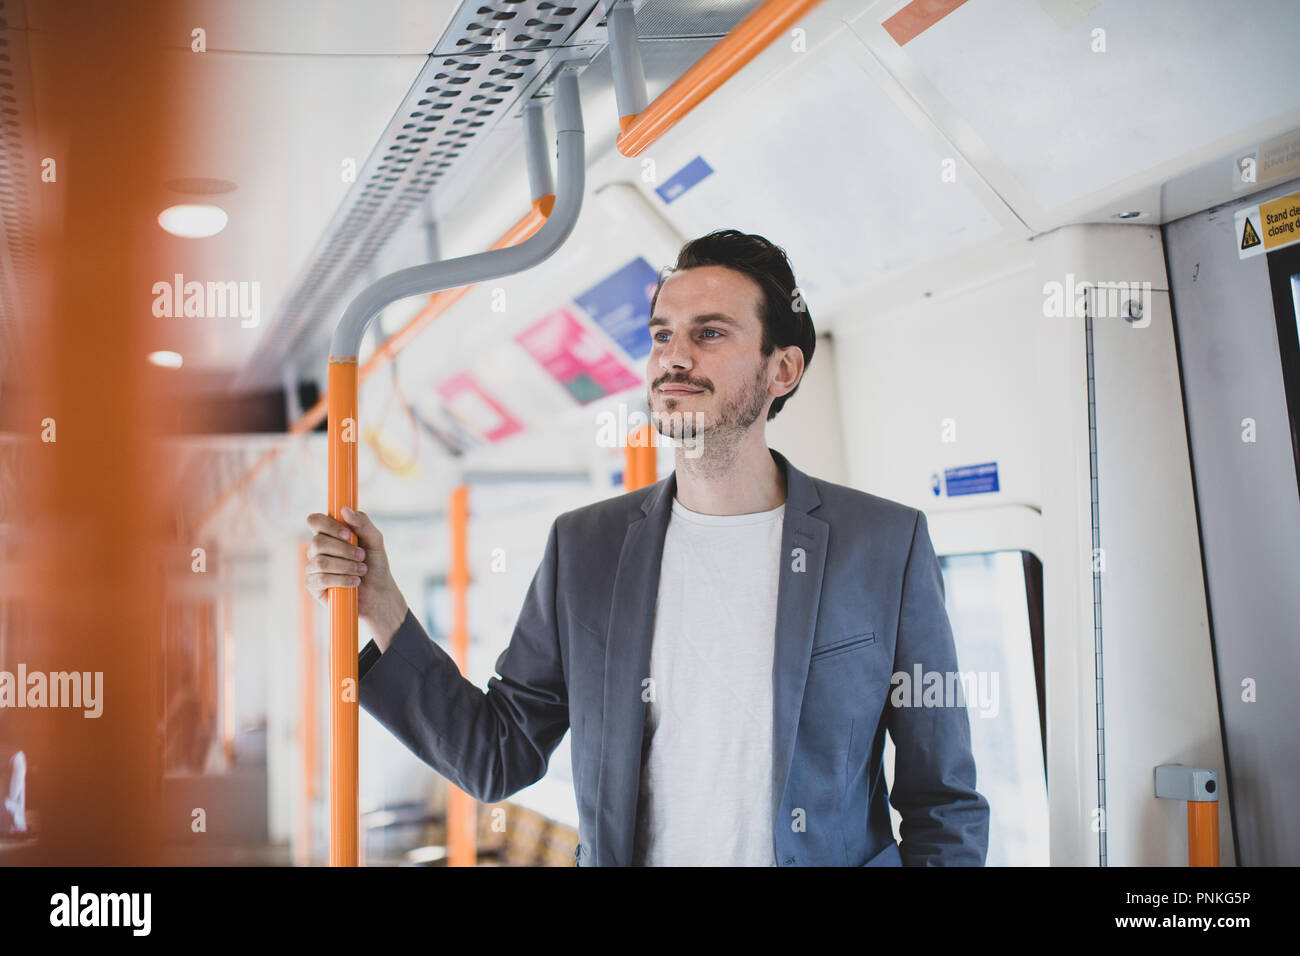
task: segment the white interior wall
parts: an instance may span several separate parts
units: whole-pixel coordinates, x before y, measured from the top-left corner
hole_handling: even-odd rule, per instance
[[[791,397],[776,418],[766,424],[767,445],[784,454],[793,465],[811,476],[842,484],[847,482],[846,460],[841,438],[845,434],[840,412],[838,389],[838,365],[835,355],[837,343],[832,337],[818,336],[811,361],[795,395]],[[814,327],[819,318],[814,316]]]

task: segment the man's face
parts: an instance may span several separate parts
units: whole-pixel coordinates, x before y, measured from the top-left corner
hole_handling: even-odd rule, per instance
[[[706,433],[733,440],[764,416],[775,394],[770,392],[769,357],[762,356],[761,292],[756,282],[744,274],[722,266],[702,266],[673,273],[662,285],[649,326],[653,344],[647,363],[648,402],[660,434],[686,440]]]

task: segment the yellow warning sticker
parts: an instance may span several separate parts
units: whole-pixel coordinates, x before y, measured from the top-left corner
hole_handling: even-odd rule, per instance
[[[1241,249],[1244,250],[1254,246],[1260,245],[1260,240],[1256,231],[1249,217],[1246,217],[1242,234]]]
[[[1246,258],[1300,242],[1300,193],[1294,193],[1275,200],[1239,210],[1234,216],[1236,240],[1240,259]]]

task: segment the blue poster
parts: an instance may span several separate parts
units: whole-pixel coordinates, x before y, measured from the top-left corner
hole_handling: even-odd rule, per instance
[[[574,299],[576,304],[632,358],[642,358],[650,352],[652,344],[648,326],[650,315],[650,301],[659,275],[644,258],[638,257]]]

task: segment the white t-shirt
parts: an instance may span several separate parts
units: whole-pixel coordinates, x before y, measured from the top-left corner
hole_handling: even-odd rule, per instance
[[[774,866],[772,794],[773,678],[776,616],[784,504],[768,512],[721,516],[693,513],[674,499],[663,550],[650,666],[653,694],[647,705],[633,862],[638,865]]]

